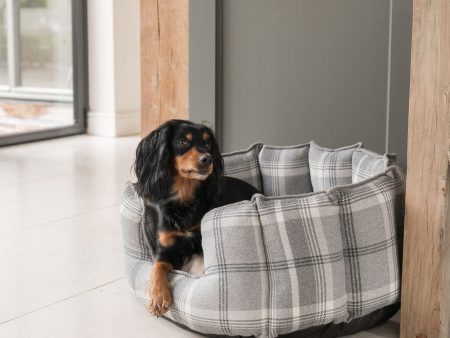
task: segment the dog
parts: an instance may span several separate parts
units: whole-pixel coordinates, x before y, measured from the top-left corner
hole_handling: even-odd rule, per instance
[[[213,131],[206,126],[183,120],[170,120],[143,138],[137,147],[134,168],[137,180],[134,186],[137,193],[144,201],[146,205],[156,208],[158,216],[156,234],[149,235],[157,239],[154,251],[154,262],[150,277],[151,281],[149,292],[150,301],[149,309],[152,314],[159,317],[167,312],[172,302],[172,297],[167,274],[174,269],[179,269],[194,255],[202,255],[201,236],[201,219],[210,209],[243,200],[249,200],[258,190],[249,184],[239,179],[224,176],[223,171],[224,163]],[[149,236],[148,230],[143,232]]]

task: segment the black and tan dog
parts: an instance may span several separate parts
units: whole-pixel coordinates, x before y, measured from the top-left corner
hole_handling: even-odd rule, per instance
[[[137,178],[135,189],[147,204],[157,208],[159,216],[156,232],[157,241],[155,259],[151,275],[151,283],[149,292],[150,300],[149,310],[153,315],[160,316],[167,312],[172,300],[167,273],[173,269],[180,269],[184,262],[193,255],[202,253],[200,223],[205,213],[215,207],[251,198],[258,191],[250,185],[240,180],[223,176],[223,161],[217,142],[211,129],[205,126],[182,120],[171,120],[152,132],[140,142],[136,150],[135,171]]]

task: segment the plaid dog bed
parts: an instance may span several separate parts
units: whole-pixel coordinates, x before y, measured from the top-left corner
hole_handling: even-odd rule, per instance
[[[287,196],[272,196],[256,195],[250,200],[210,210],[202,220],[202,242],[204,253],[204,275],[194,276],[182,271],[173,271],[169,275],[174,301],[166,317],[192,330],[208,335],[272,337],[299,332],[310,332],[315,328],[335,333],[331,335],[314,335],[318,337],[337,337],[338,333],[351,334],[353,326],[361,330],[386,318],[385,312],[399,302],[400,276],[398,235],[403,225],[403,207],[404,175],[398,166],[385,160],[386,166],[380,173],[380,165],[369,165],[362,171],[367,178],[357,183],[334,186],[336,176],[322,174],[320,182],[330,188],[326,191],[304,191],[309,184],[298,184],[301,194],[291,190]],[[156,213],[141,201],[129,182],[123,195],[121,211],[125,256],[125,274],[138,299],[144,303],[148,302],[147,292],[152,261]],[[270,162],[271,153],[279,158],[290,159],[280,164],[283,169],[289,164],[289,181],[296,175],[291,163],[299,163],[298,176],[304,181],[305,168],[304,145],[283,149],[267,147],[270,151],[262,156],[261,151],[265,149],[260,143],[244,151],[225,155],[225,165],[232,165],[229,175],[244,178],[268,194],[283,191],[278,183],[273,185],[274,173],[284,171],[264,170],[275,166],[260,166],[260,161]],[[327,167],[317,162],[321,157],[326,161],[330,156],[315,156],[315,168]],[[346,147],[344,160],[348,162],[348,153],[358,147]],[[149,231],[150,242],[146,242],[143,231]],[[324,181],[328,175],[331,181]],[[290,149],[294,154],[286,154]]]

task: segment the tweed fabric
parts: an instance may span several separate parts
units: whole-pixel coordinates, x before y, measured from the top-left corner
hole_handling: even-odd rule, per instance
[[[398,246],[399,262],[403,262],[403,243],[404,231],[405,201],[406,179],[406,175],[403,169],[399,165],[394,163],[392,166],[396,169],[392,170],[389,174],[396,180],[396,194],[395,209],[396,227]],[[400,271],[401,269],[401,263],[400,265]]]
[[[360,317],[384,306],[395,303],[399,300],[400,286],[400,273],[398,255],[398,249],[396,225],[396,200],[399,181],[386,174],[396,169],[391,166],[388,171],[361,183],[333,189],[329,191],[330,197],[335,200],[340,209],[340,221],[343,245],[344,262],[346,273],[347,296],[349,319]]]
[[[361,147],[363,143],[358,143],[350,146],[334,149],[320,147],[315,142],[311,142],[309,154],[309,164],[313,191],[320,191],[327,190],[334,187],[353,183],[352,182],[352,158],[354,150]]]
[[[396,164],[383,172],[359,183],[336,187],[327,191],[292,196],[270,197],[256,195],[250,200],[210,210],[202,220],[202,227],[205,273],[201,276],[194,276],[182,271],[172,271],[169,276],[174,300],[166,317],[191,329],[205,334],[270,337],[331,323],[343,323],[398,302],[400,286],[399,234],[402,230],[403,220],[404,174]],[[122,230],[124,243],[125,273],[129,284],[141,302],[147,305],[150,274],[153,263],[153,237],[148,241],[143,240],[143,228],[154,233],[158,215],[137,196],[132,185],[128,183],[123,195],[121,207]]]
[[[260,167],[258,161],[258,155],[262,147],[262,143],[256,143],[245,150],[227,153],[223,154],[224,164],[224,175],[234,177],[240,179],[252,185],[260,191],[263,192],[263,187]]]
[[[261,222],[266,254],[267,273],[271,292],[267,307],[269,311],[270,322],[268,336],[274,336],[332,322],[342,322],[347,318],[346,303],[345,274],[340,236],[339,219],[339,208],[331,204],[326,193],[320,193],[295,197],[277,198],[270,198],[258,197],[256,201]]]
[[[205,275],[218,273],[220,302],[225,314],[221,323],[224,335],[260,335],[271,337],[334,321],[340,322],[345,320],[347,315],[346,304],[345,277],[339,223],[339,208],[332,205],[326,195],[322,193],[302,197],[282,198],[267,198],[259,194],[251,201],[216,209],[205,216],[202,226],[205,246]],[[239,324],[244,314],[246,326],[255,325],[252,332],[242,332]],[[242,299],[248,299],[247,305],[243,304]]]
[[[313,192],[312,188],[310,175],[308,158],[309,152],[309,143],[293,146],[288,146],[280,147],[264,145],[259,154],[259,163],[261,170],[264,195],[268,196],[276,196],[300,194]]]
[[[352,157],[352,183],[357,183],[367,179],[385,171],[388,167],[396,162],[396,154],[388,154],[380,155],[374,152],[364,149],[360,148],[354,150]]]

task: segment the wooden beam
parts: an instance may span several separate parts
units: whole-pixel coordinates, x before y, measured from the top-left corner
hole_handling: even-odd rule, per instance
[[[145,135],[167,120],[175,118],[188,119],[188,0],[141,0],[141,119],[142,123],[141,134]]]
[[[408,142],[408,163],[406,197],[406,213],[404,247],[401,323],[401,338],[415,338],[450,337],[449,325],[450,317],[450,273],[450,262],[449,241],[450,235],[448,194],[450,185],[448,153],[449,149],[450,113],[450,0],[413,0],[413,25]]]

